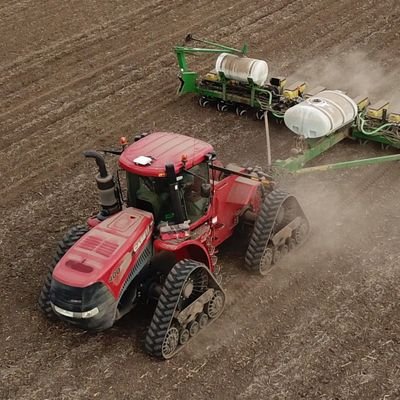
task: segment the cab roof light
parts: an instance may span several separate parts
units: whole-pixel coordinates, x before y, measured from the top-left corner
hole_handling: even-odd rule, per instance
[[[126,137],[125,136],[121,136],[123,137],[120,137],[120,143],[122,146],[126,146],[128,143],[128,141]]]

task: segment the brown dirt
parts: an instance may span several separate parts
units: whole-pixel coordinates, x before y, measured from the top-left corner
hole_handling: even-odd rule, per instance
[[[223,161],[263,165],[265,161],[263,124],[197,108],[194,98],[175,98],[177,67],[171,50],[188,32],[238,46],[248,41],[252,56],[269,60],[273,73],[297,75],[299,70],[316,78],[335,60],[335,68],[348,68],[348,64],[336,60],[356,59],[365,80],[381,79],[385,88],[399,86],[400,36],[400,9],[397,0],[369,1],[338,0],[304,1],[300,0],[252,1],[130,1],[124,0],[51,2],[40,0],[7,0],[0,3],[0,82],[1,262],[0,399],[204,399],[400,399],[399,215],[397,211],[400,185],[397,163],[288,179],[282,182],[299,197],[314,228],[308,244],[262,281],[249,276],[241,270],[241,254],[228,245],[220,252],[230,304],[221,318],[174,360],[162,363],[147,358],[141,347],[149,315],[132,315],[102,335],[91,335],[44,321],[35,304],[46,268],[58,239],[69,226],[84,220],[97,204],[92,163],[84,162],[81,150],[114,145],[120,136],[150,130],[169,130],[204,138],[214,144]],[[378,147],[345,142],[320,159],[322,163],[383,153]],[[281,126],[273,126],[272,141],[274,158],[287,156],[295,138]],[[354,84],[374,89],[375,96],[386,96],[368,82],[351,80],[348,90],[354,90]],[[210,67],[209,60],[193,59],[201,69]],[[251,291],[244,291],[243,281],[251,281]],[[352,65],[352,75],[358,74],[357,66]]]

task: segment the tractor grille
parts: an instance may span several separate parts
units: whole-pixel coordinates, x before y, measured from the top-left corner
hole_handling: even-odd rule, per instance
[[[77,246],[81,248],[89,251],[93,251],[105,257],[110,257],[118,247],[118,244],[114,242],[102,239],[102,238],[90,235],[82,240]]]
[[[76,312],[82,312],[90,310],[106,302],[110,298],[111,294],[105,285],[99,282],[84,288],[74,287],[62,284],[53,279],[51,286],[50,298],[52,303],[65,310]]]
[[[132,269],[127,278],[124,284],[121,292],[121,296],[132,281],[148,263],[149,263],[152,256],[153,251],[152,246],[152,241],[150,240],[149,242],[143,250],[138,259],[135,265]]]

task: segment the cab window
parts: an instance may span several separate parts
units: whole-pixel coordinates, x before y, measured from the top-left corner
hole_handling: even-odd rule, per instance
[[[152,213],[157,224],[161,221],[170,221],[173,217],[173,212],[169,198],[169,186],[166,178],[156,178],[139,176],[131,173],[127,173],[127,182],[128,200],[127,205],[131,207],[135,207]]]
[[[191,223],[195,222],[205,215],[208,209],[210,203],[209,182],[209,172],[207,163],[201,163],[182,173],[182,178],[183,198],[187,216]]]

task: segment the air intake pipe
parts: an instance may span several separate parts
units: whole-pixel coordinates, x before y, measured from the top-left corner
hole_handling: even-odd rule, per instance
[[[86,158],[94,158],[98,167],[99,173],[96,177],[96,181],[100,199],[101,209],[100,213],[97,215],[97,219],[102,220],[106,219],[107,217],[120,211],[122,207],[117,192],[115,184],[113,175],[108,173],[103,156],[99,153],[93,150],[83,152]]]

